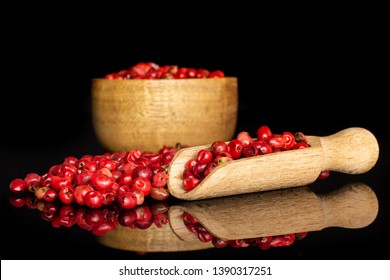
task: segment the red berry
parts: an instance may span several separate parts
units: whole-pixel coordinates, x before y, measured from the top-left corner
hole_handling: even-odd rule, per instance
[[[208,176],[214,169],[215,168],[219,165],[218,164],[214,162],[212,162],[208,164],[206,169],[203,174],[204,176]]]
[[[119,177],[118,181],[119,185],[124,185],[131,186],[133,180],[132,178],[132,174],[130,173],[124,173]]]
[[[132,173],[137,166],[133,161],[127,163],[122,166],[121,167],[121,171],[124,173],[128,173],[132,174]]]
[[[238,239],[234,240],[229,240],[228,243],[231,247],[235,248],[239,248],[243,246],[243,244],[245,244],[243,239]]]
[[[285,142],[284,146],[280,149],[284,150],[288,150],[292,149],[292,148],[295,144],[295,138],[293,134],[289,132],[284,132],[282,135],[283,139],[284,137]]]
[[[270,245],[273,238],[274,237],[271,236],[267,237],[263,237],[258,240],[257,244],[258,248],[262,249],[263,250],[267,250],[272,245]]]
[[[170,151],[168,152],[164,152],[161,156],[161,164],[164,165],[169,165],[171,162],[175,154],[175,152]]]
[[[127,153],[125,157],[125,161],[126,163],[129,162],[133,161],[133,162],[137,160],[142,155],[142,151],[138,149],[134,150],[132,150]]]
[[[242,152],[244,146],[241,141],[237,139],[233,139],[233,140],[229,142],[228,147],[228,151],[231,155],[233,159],[237,159],[241,158]]]
[[[26,184],[24,180],[19,178],[13,179],[10,183],[9,187],[11,192],[16,193],[23,193],[26,188]]]
[[[74,191],[73,187],[69,186],[64,186],[60,189],[59,194],[59,198],[62,203],[67,204],[71,204],[74,200]]]
[[[56,200],[58,196],[58,193],[54,190],[50,188],[45,192],[44,198],[43,196],[43,200],[47,202],[51,202]]]
[[[195,165],[198,163],[196,159],[190,159],[185,165],[185,170],[192,171],[193,171]]]
[[[84,201],[85,205],[91,208],[98,208],[102,206],[103,204],[103,197],[102,193],[96,190],[92,190],[92,191],[87,192],[84,197]]]
[[[77,185],[74,189],[74,199],[79,205],[83,205],[85,204],[84,201],[85,194],[89,192],[90,191],[94,190],[92,186],[88,184],[86,185]]]
[[[152,214],[158,214],[165,213],[169,210],[170,206],[165,202],[161,201],[160,202],[156,202],[151,205],[151,210]]]
[[[35,193],[35,190],[40,186],[41,176],[38,175],[40,174],[34,173],[30,173],[25,176],[24,180],[27,190],[33,193]]]
[[[63,163],[61,166],[60,170],[57,175],[62,174],[62,176],[69,176],[73,178],[74,178],[78,171],[75,165],[68,163]]]
[[[112,188],[108,188],[110,189],[107,189],[99,192],[101,192],[103,196],[103,205],[109,205],[116,201],[117,195],[116,197],[116,193]]]
[[[267,154],[272,153],[272,148],[266,141],[262,140],[255,140],[252,145],[259,151],[259,154]]]
[[[99,169],[104,168],[106,168],[112,171],[116,169],[118,162],[114,160],[109,158],[104,158],[99,161],[98,167]]]
[[[183,180],[183,186],[187,192],[188,191],[189,191],[193,189],[202,181],[195,177],[188,177]]]
[[[197,72],[194,68],[188,68],[187,71],[186,75],[188,79],[189,78],[196,78]]]
[[[222,153],[227,152],[228,148],[228,146],[225,142],[221,141],[215,141],[211,146],[211,152],[212,152],[214,156],[216,156]]]
[[[20,208],[18,207],[23,207],[26,203],[26,196],[25,196],[21,194],[15,194],[11,196],[10,200],[10,204],[15,207]]]
[[[152,187],[150,191],[150,196],[154,199],[160,201],[162,201],[168,198],[169,194],[168,189],[164,188],[154,187]]]
[[[179,67],[176,65],[169,65],[159,66],[158,64],[151,62],[146,63],[140,62],[126,69],[119,70],[119,71],[107,74],[103,78],[112,80],[135,79],[174,79],[172,78],[180,79],[203,78],[221,78],[225,76],[224,72],[220,70],[216,70],[210,73],[210,71],[206,69],[198,69],[183,67]]]
[[[318,177],[318,179],[324,179],[328,177],[329,177],[330,173],[329,170],[323,170],[325,171],[321,171]]]
[[[76,157],[72,156],[68,156],[67,158],[66,156],[63,162],[64,163],[68,163],[75,166],[78,160]]]
[[[256,147],[251,144],[252,145],[245,146],[243,149],[243,156],[246,157],[250,157],[258,155],[259,151]]]
[[[64,177],[60,177],[56,175],[52,175],[51,177],[50,175],[50,185],[54,190],[58,192],[64,187],[69,187],[72,185],[72,181],[70,177],[68,176]]]
[[[105,79],[111,80],[115,80],[117,77],[118,76],[114,73],[110,73],[110,74],[105,75]]]
[[[114,177],[110,177],[106,175],[102,172],[95,172],[91,177],[91,185],[97,190],[103,190],[107,189],[111,187],[115,181],[115,179]]]
[[[123,226],[128,226],[126,227],[133,225],[136,220],[137,216],[134,210],[132,209],[127,209],[119,211],[118,220],[119,224]]]
[[[86,208],[81,207],[77,209],[76,216],[76,224],[80,227],[88,231],[92,230],[92,227],[86,223],[88,222],[85,221],[85,217],[88,211]]]
[[[284,236],[285,242],[285,246],[291,246],[295,241],[295,234],[287,234]]]
[[[131,186],[124,185],[120,185],[116,191],[118,197],[121,193],[127,192],[125,191],[129,191],[131,190]]]
[[[139,158],[134,162],[136,165],[137,166],[149,166],[151,163],[149,159],[145,157],[141,157]]]
[[[145,196],[142,190],[136,189],[134,190],[130,190],[130,191],[135,199],[136,201],[136,205],[140,205],[144,203]]]
[[[132,190],[140,190],[144,193],[144,197],[145,196],[149,195],[151,187],[152,187],[151,182],[147,179],[142,177],[138,177],[133,180],[131,187]]]
[[[164,213],[160,214],[156,214],[152,216],[154,217],[152,218],[155,225],[159,228],[163,227],[163,226],[169,222],[168,216]]]
[[[193,233],[197,233],[196,228],[196,224],[189,224],[187,225],[186,226],[187,230]]]
[[[135,224],[136,227],[140,229],[145,229],[149,227],[153,224],[152,216],[153,216],[149,206],[138,206],[134,209],[135,211],[137,216],[137,220]]]
[[[103,223],[105,221],[103,213],[101,210],[102,209],[92,209],[88,211],[87,211],[85,215],[85,222],[89,225],[93,227],[96,227]]]
[[[135,179],[139,177],[140,178],[144,178],[150,181],[152,178],[154,174],[153,172],[148,166],[140,165],[135,168],[132,173],[132,178]]]
[[[198,69],[197,72],[196,77],[199,78],[207,78],[209,76],[210,72],[208,70],[204,69]]]
[[[197,235],[198,235],[198,239],[201,241],[206,243],[211,241],[213,237],[211,233],[207,232],[198,232]]]
[[[301,141],[303,142],[298,142],[294,145],[292,149],[294,150],[297,149],[307,148],[308,146],[307,142],[305,142]]]
[[[213,160],[213,155],[211,151],[210,150],[202,149],[197,153],[197,157],[196,159],[198,163],[208,164],[209,163]]]
[[[183,179],[190,177],[194,177],[195,176],[192,171],[188,170],[184,170],[183,173]]]
[[[78,174],[77,174],[75,178],[77,186],[78,185],[82,185],[89,184],[92,176],[93,174],[93,172],[88,170],[83,170],[85,171],[82,171]]]
[[[272,134],[272,133],[269,127],[267,126],[262,126],[260,127],[259,127],[256,133],[259,140],[264,140],[268,141],[271,138]]]
[[[183,221],[185,225],[191,224],[195,224],[198,223],[197,219],[192,216],[192,215],[187,212],[184,211],[182,215],[183,217]]]
[[[60,218],[60,222],[61,226],[69,227],[73,226],[76,222],[76,211],[73,205],[62,205],[59,210],[58,215]]]
[[[281,136],[283,135],[277,134],[273,134],[269,140],[268,140],[273,149],[280,149],[284,147],[285,145],[285,138]]]
[[[180,67],[174,75],[175,78],[179,79],[183,79],[187,78],[186,74],[187,72],[187,68],[185,67]]]
[[[224,73],[223,72],[219,70],[216,70],[212,72],[208,75],[208,78],[220,78],[224,77]]]
[[[195,226],[195,229],[197,233],[198,237],[199,240],[203,242],[209,242],[211,241],[213,237],[211,233],[210,233],[199,223],[198,222]]]
[[[156,164],[160,165],[161,163],[161,155],[153,152],[145,152],[143,153],[142,153],[141,157],[147,158],[150,162],[152,164]]]
[[[295,233],[295,238],[296,240],[300,240],[306,237],[306,236],[308,232],[298,232],[300,233]]]
[[[50,168],[48,173],[55,175],[57,175],[61,167],[61,165],[54,165],[51,167]]]
[[[114,230],[116,227],[115,223],[114,223],[111,221],[106,221],[104,222],[98,226],[93,228],[92,231],[93,234],[97,236],[99,236],[103,235],[108,232]]]
[[[159,172],[153,175],[152,181],[152,185],[153,187],[157,187],[159,188],[163,187],[167,184],[169,176],[168,175],[164,170],[163,172]]]
[[[253,143],[253,139],[252,138],[249,134],[248,132],[244,131],[240,132],[237,136],[237,139],[240,140],[244,147],[248,146]]]
[[[228,242],[220,239],[216,237],[213,237],[212,240],[212,244],[217,248],[223,248],[227,246],[228,244]]]

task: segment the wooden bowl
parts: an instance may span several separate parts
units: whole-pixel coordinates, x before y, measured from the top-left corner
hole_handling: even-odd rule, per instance
[[[156,227],[153,223],[148,229],[133,229],[119,225],[115,230],[107,232],[106,234],[97,237],[97,241],[102,245],[116,249],[130,251],[147,253],[154,252],[171,252],[192,251],[209,249],[214,247],[211,242],[207,243],[202,242],[198,239],[184,240],[180,239],[172,230],[168,223],[161,228]]]
[[[93,79],[91,88],[92,102],[92,121],[97,138],[106,149],[112,152],[136,149],[156,152],[165,145],[174,147],[177,143],[192,146],[211,143],[217,140],[230,141],[234,135],[237,122],[238,100],[237,78],[233,77],[223,78],[188,79],[152,80],[121,80]]]

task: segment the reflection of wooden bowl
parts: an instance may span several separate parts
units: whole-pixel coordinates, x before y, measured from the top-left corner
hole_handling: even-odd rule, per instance
[[[363,183],[351,183],[343,186],[335,191],[324,194],[317,194],[306,187],[302,187],[233,196],[229,197],[211,199],[194,202],[184,202],[179,205],[171,206],[168,212],[171,228],[181,240],[194,240],[197,238],[185,227],[182,216],[184,210],[193,216],[213,235],[221,239],[228,240],[243,239],[322,230],[327,227],[360,228],[367,226],[375,220],[378,212],[378,200],[372,189]]]
[[[167,252],[190,251],[201,250],[215,247],[210,243],[205,243],[195,239],[188,241],[184,241],[178,238],[172,231],[169,225],[166,225],[161,228],[157,228],[153,223],[149,228],[141,230],[142,229],[133,229],[121,226],[118,226],[116,229],[105,234],[97,237],[98,242],[105,246],[117,249],[139,252]]]
[[[92,111],[93,123],[97,137],[104,147],[113,152],[135,149],[148,150],[157,152],[163,145],[174,146],[178,143],[194,146],[213,142],[217,140],[228,141],[232,139],[236,128],[238,104],[238,97],[237,80],[234,76],[224,78],[192,79],[154,80],[118,80],[96,79],[92,80]]]

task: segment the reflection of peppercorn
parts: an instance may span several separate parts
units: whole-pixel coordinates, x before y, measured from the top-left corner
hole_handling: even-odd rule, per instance
[[[210,242],[217,248],[221,248],[225,247],[229,245],[234,248],[243,248],[251,246],[256,246],[260,249],[265,250],[271,247],[280,247],[291,246],[296,240],[300,240],[304,238],[307,234],[307,232],[294,233],[274,236],[260,237],[256,238],[244,239],[227,240],[223,240],[214,236],[209,232],[199,223],[197,219],[187,212],[184,211],[182,216],[184,224],[189,231],[197,235],[198,239],[203,242]]]
[[[118,225],[134,229],[146,229],[154,224],[160,229],[169,222],[167,214],[170,206],[165,202],[152,200],[142,205],[138,205],[131,209],[118,208],[118,204],[114,203],[108,206],[103,206],[95,209],[77,204],[67,204],[51,202],[40,200],[31,192],[24,193],[12,194],[10,201],[11,205],[15,207],[21,207],[26,206],[31,209],[36,209],[40,211],[41,218],[51,223],[52,227],[56,228],[65,227],[70,227],[76,225],[85,230],[92,232],[92,234],[99,236],[115,229]]]

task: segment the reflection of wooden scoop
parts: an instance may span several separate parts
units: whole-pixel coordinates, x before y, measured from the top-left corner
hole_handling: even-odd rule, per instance
[[[200,149],[209,148],[212,144],[179,150],[170,165],[168,187],[172,195],[181,199],[192,200],[224,196],[306,185],[316,181],[321,171],[327,170],[353,174],[365,173],[374,166],[378,158],[379,148],[377,141],[373,134],[364,128],[352,127],[329,136],[322,137],[314,136],[307,136],[310,147],[303,149],[285,151],[231,161],[216,168],[194,189],[188,192],[182,187],[182,176],[186,162],[195,156]]]
[[[169,210],[170,225],[179,238],[186,240],[196,239],[197,237],[184,226],[182,215],[184,210],[193,216],[213,235],[221,239],[229,240],[261,237],[321,230],[327,227],[360,228],[367,226],[375,220],[378,212],[378,200],[372,189],[363,183],[354,183],[346,185],[339,189],[330,193],[317,195],[307,187],[303,187],[241,195],[222,198],[211,199],[194,202],[185,202],[181,205],[171,206]]]
[[[193,240],[183,240],[178,238],[172,231],[171,227],[167,224],[161,228],[157,228],[153,223],[148,229],[132,229],[127,227],[119,226],[114,230],[110,231],[103,235],[97,237],[97,241],[101,244],[105,246],[117,249],[144,253],[149,252],[168,252],[191,251],[207,249],[215,247],[210,243],[205,243],[195,239]]]

